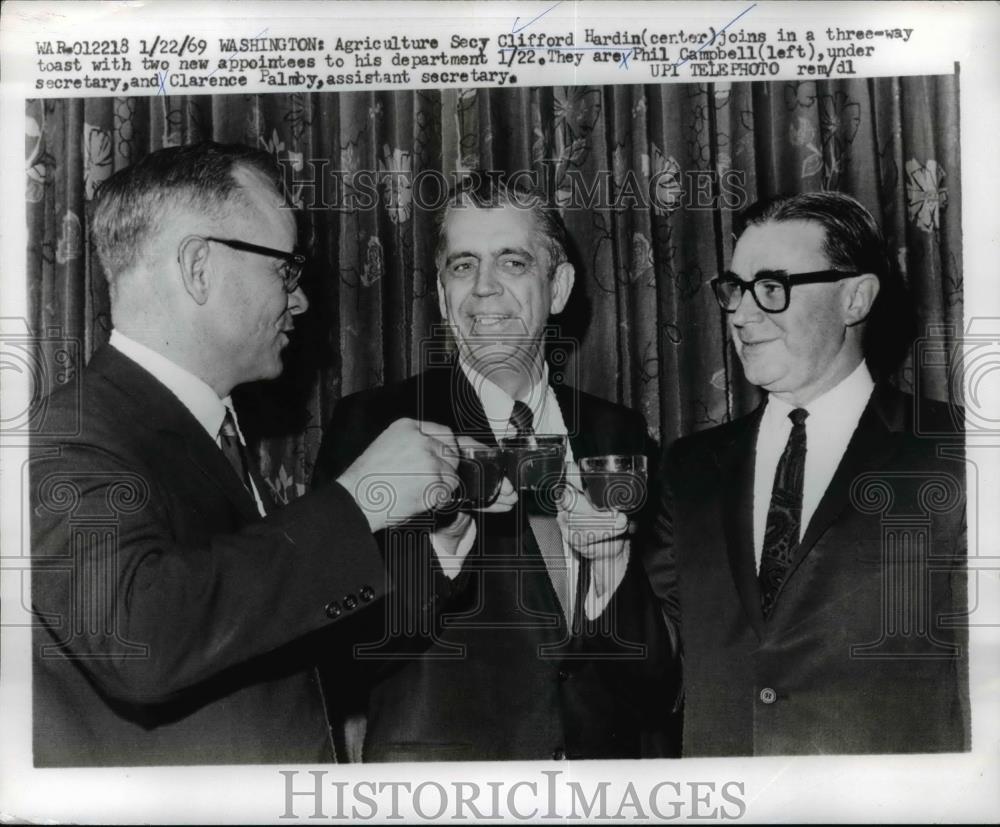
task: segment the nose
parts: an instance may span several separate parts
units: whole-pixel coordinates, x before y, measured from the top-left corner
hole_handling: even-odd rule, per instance
[[[502,291],[502,287],[496,278],[493,267],[490,263],[484,262],[479,267],[477,271],[473,288],[475,295],[482,297],[498,294]]]
[[[749,289],[742,292],[739,304],[734,312],[730,316],[730,320],[731,324],[737,327],[741,327],[748,323],[761,320],[763,312],[759,307],[753,297],[752,290]]]
[[[309,308],[309,302],[301,286],[297,286],[292,293],[288,295],[287,304],[288,311],[293,315],[298,315],[303,313]]]

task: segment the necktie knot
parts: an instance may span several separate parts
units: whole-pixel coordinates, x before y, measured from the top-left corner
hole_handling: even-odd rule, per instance
[[[224,418],[219,431],[219,442],[221,450],[246,489],[251,491],[246,451],[240,440],[232,411],[227,406]]]
[[[225,408],[225,415],[219,431],[221,437],[232,439],[238,439],[238,433],[236,429],[235,422],[232,413],[229,408]]]
[[[510,419],[510,421],[516,431],[518,436],[529,436],[534,433],[533,424],[533,414],[530,407],[522,401],[518,400],[514,404]]]
[[[809,415],[808,410],[801,408],[797,408],[789,412],[788,417],[796,427],[804,425],[806,419]]]

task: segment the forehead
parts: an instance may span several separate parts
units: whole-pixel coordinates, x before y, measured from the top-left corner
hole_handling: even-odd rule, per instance
[[[733,256],[731,270],[742,277],[749,278],[763,270],[783,270],[789,273],[816,271],[829,268],[829,261],[823,249],[826,241],[825,229],[818,222],[803,220],[788,221],[771,221],[749,227],[738,240]]]
[[[530,210],[512,205],[506,205],[494,208],[481,208],[469,205],[462,205],[450,210],[445,220],[444,231],[446,254],[465,251],[481,254],[494,253],[504,249],[518,249],[535,250],[542,247],[543,242],[536,231],[534,219]]]
[[[293,244],[297,233],[294,213],[287,205],[281,193],[259,173],[239,166],[232,175],[239,188],[239,196],[231,202],[230,219],[253,232],[253,236],[245,239],[266,246],[289,246],[289,238]]]

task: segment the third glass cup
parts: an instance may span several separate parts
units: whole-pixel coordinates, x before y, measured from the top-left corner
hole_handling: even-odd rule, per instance
[[[590,503],[598,510],[616,510],[628,513],[634,513],[642,508],[645,503],[647,494],[647,458],[643,455],[624,455],[615,454],[580,458],[579,463],[584,490]]]

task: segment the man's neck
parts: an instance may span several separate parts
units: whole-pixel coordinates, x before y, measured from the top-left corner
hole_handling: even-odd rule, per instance
[[[116,322],[114,328],[133,341],[153,351],[194,376],[212,388],[221,399],[231,395],[233,385],[213,373],[197,356],[197,351],[204,349],[191,347],[193,339],[181,331],[165,332],[156,327]]]
[[[851,383],[871,384],[871,376],[864,364],[864,359],[860,359],[845,371],[838,371],[835,375],[835,379],[815,386],[807,391],[793,394],[789,393],[771,393],[770,397],[779,400],[792,408],[809,408],[811,411],[817,402],[823,404],[826,397],[834,395],[835,391],[843,386],[850,380]],[[863,373],[864,381],[858,375]]]
[[[807,406],[839,385],[852,374],[864,360],[862,355],[858,354],[857,356],[842,362],[835,369],[812,384],[794,391],[775,391],[769,392],[771,396],[784,402],[794,408]]]
[[[536,386],[544,383],[546,374],[544,361],[540,352],[529,361],[527,357],[509,359],[503,362],[489,363],[485,365],[477,364],[474,360],[466,358],[460,353],[459,357],[467,371],[470,370],[485,380],[493,383],[514,400],[526,400]]]

